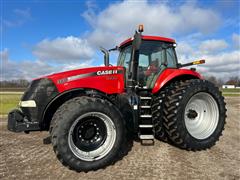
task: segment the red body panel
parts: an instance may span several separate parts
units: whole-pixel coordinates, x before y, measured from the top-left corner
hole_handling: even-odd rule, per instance
[[[174,78],[177,77],[185,75],[189,75],[200,79],[202,78],[200,74],[194,71],[186,69],[167,69],[165,70],[164,70],[158,78],[155,84],[155,85],[152,90],[152,93],[156,93],[157,92],[168,82]]]
[[[145,40],[149,40],[162,41],[166,42],[175,43],[175,40],[170,38],[168,38],[157,36],[142,36],[142,39]],[[130,38],[126,40],[120,44],[120,47],[124,46],[129,43],[133,41],[133,38]]]
[[[109,66],[107,67],[96,67],[80,69],[63,72],[50,75],[43,77],[44,78],[48,78],[52,80],[55,84],[58,89],[59,92],[61,93],[68,90],[79,88],[86,88],[95,89],[108,94],[121,93],[124,91],[124,69],[123,67],[115,66]],[[111,70],[118,73],[108,74],[103,74],[106,70],[111,72]]]
[[[41,78],[47,78],[52,80],[58,89],[59,93],[73,89],[82,88],[90,89],[94,89],[98,90],[107,94],[114,94],[123,93],[125,88],[124,87],[124,68],[120,66],[109,66],[107,67],[96,67],[80,69],[63,72],[58,73],[46,76]],[[200,74],[194,71],[186,69],[165,69],[162,73],[158,78],[153,89],[152,88],[152,93],[156,93],[168,82],[174,78],[180,76],[186,75],[190,75],[196,78],[201,78]],[[97,75],[97,72],[104,72],[107,70],[115,70],[119,72],[115,74],[105,74]],[[78,78],[68,81],[67,79],[74,77]],[[81,76],[89,75],[85,77],[77,77],[80,75]]]

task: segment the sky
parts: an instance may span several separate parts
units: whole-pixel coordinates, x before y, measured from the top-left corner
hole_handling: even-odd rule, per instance
[[[107,48],[112,48],[133,35],[139,24],[144,24],[144,35],[155,35],[173,38],[177,41],[177,52],[179,62],[184,63],[199,59],[206,59],[206,64],[197,66],[197,70],[205,76],[213,76],[226,79],[233,76],[240,76],[240,0],[205,0],[199,1],[195,0],[187,1],[156,0],[152,1],[142,0],[109,1],[103,0],[92,0],[86,1],[78,0],[54,0],[50,1],[42,0],[0,0],[1,9],[0,10],[1,17],[0,21],[1,45],[0,53],[1,61],[1,75],[0,80],[10,80],[22,78],[30,80],[39,76],[72,69],[103,65],[103,56],[99,49],[100,46]],[[116,64],[117,58],[117,53],[109,55],[111,64]]]

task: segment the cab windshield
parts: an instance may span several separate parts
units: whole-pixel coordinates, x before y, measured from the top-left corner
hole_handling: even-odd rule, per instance
[[[152,88],[156,81],[158,76],[161,74],[164,69],[169,68],[176,68],[177,66],[177,59],[175,51],[175,48],[172,43],[169,43],[157,41],[142,41],[142,43],[139,52],[139,58],[138,77],[138,81],[140,86],[147,86],[148,88]],[[121,49],[118,61],[118,66],[122,66],[126,68],[126,78],[128,77],[127,75],[129,70],[129,66],[131,57],[132,45],[130,45]]]

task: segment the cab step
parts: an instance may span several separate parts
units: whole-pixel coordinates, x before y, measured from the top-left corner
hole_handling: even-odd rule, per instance
[[[139,127],[142,128],[152,128],[154,126],[151,124],[140,124]]]
[[[154,136],[152,135],[140,135],[139,139],[140,138],[142,140],[149,140],[154,139]]]
[[[145,109],[150,109],[152,107],[150,106],[140,106],[140,108]]]
[[[144,95],[139,97],[140,103],[138,107],[139,107],[139,138],[141,142],[141,145],[147,145],[145,146],[154,145],[154,133],[152,119],[151,105],[152,101],[152,96],[149,92],[145,92],[145,94]]]
[[[152,135],[140,135],[140,137],[141,145],[146,146],[153,146],[154,144],[154,136]]]
[[[143,96],[145,97],[141,96],[140,95],[140,99],[143,100],[151,100],[153,98],[145,96]]]
[[[141,118],[152,118],[152,115],[140,115]]]

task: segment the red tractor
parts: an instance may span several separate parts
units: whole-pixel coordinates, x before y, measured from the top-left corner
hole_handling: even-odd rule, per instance
[[[178,147],[189,150],[202,150],[212,147],[223,133],[226,116],[226,111],[224,99],[217,87],[202,78],[196,69],[182,69],[182,67],[204,63],[204,59],[181,65],[177,60],[175,49],[176,45],[175,40],[163,37],[142,35],[143,26],[139,26],[139,30],[135,34],[133,38],[128,39],[112,50],[100,49],[104,54],[105,66],[80,69],[49,75],[33,80],[22,97],[19,104],[20,108],[10,112],[8,118],[8,129],[14,132],[49,131],[52,145],[57,157],[62,164],[78,172],[96,170],[115,163],[130,151],[134,140],[138,140],[144,145],[150,145],[154,143],[154,138],[168,142]],[[109,52],[115,50],[119,51],[117,66],[109,65]]]

